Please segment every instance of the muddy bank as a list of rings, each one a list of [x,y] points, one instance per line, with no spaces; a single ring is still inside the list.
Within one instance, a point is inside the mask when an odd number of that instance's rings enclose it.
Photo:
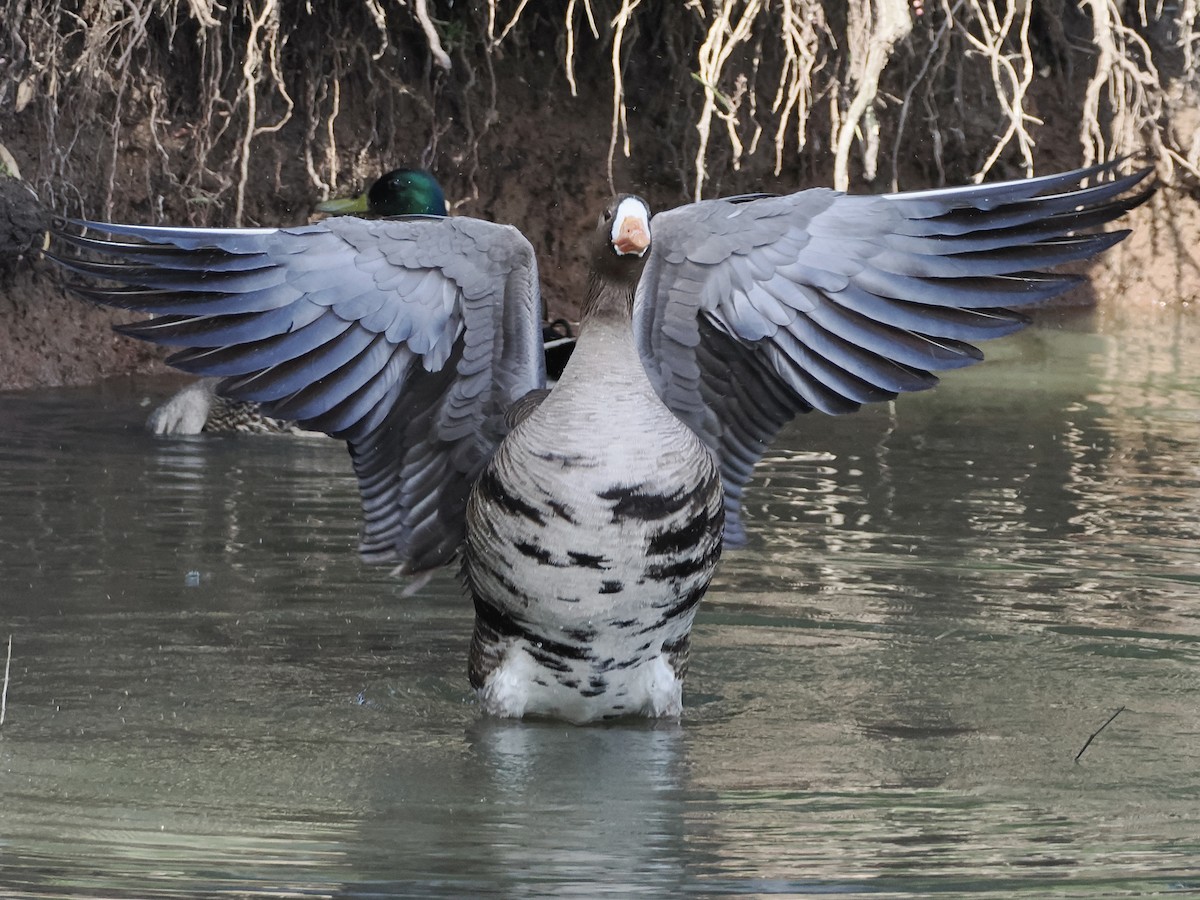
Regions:
[[[255,32],[241,13],[191,3],[190,16],[168,21],[150,15],[141,34],[122,18],[109,22],[119,56],[101,57],[88,36],[103,23],[38,30],[31,0],[23,28],[10,32],[0,76],[0,140],[43,199],[55,211],[128,221],[218,225],[285,225],[303,222],[326,195],[358,189],[374,175],[398,165],[422,165],[441,180],[454,213],[516,224],[536,247],[550,313],[573,318],[582,284],[581,241],[612,185],[644,194],[657,209],[691,200],[702,165],[705,197],[753,191],[783,192],[834,182],[837,132],[855,96],[857,21],[838,4],[800,3],[810,14],[805,47],[820,66],[808,72],[804,128],[772,105],[780,73],[791,71],[773,19],[755,23],[710,84],[696,73],[702,43],[717,20],[692,8],[646,0],[624,32],[616,22],[617,6],[596,0],[596,33],[575,6],[571,67],[563,19],[529,12],[510,31],[505,28],[518,6],[473,2],[434,10],[434,23],[452,67],[443,69],[410,11],[373,22],[364,7],[335,4],[323,18],[274,3],[273,31]],[[918,17],[894,54],[850,162],[850,189],[869,192],[961,182],[986,163],[1005,122],[986,61],[968,53],[970,39],[933,9]],[[117,374],[154,369],[161,352],[111,334],[112,315],[65,296],[58,276],[34,251],[0,260],[0,389],[82,383]],[[1058,19],[1032,19],[1028,45],[1000,42],[1037,68],[1023,100],[1034,145],[1028,160],[1016,141],[997,156],[988,178],[1017,177],[1033,159],[1038,173],[1066,169],[1085,161],[1079,120],[1098,55],[1086,42],[1094,24],[1075,10]],[[1190,303],[1200,296],[1200,218],[1186,187],[1173,187],[1130,218],[1136,234],[1091,270],[1094,286],[1077,291],[1067,302]],[[1167,85],[1186,82],[1189,63],[1172,50],[1175,24],[1163,18],[1142,27]],[[623,156],[621,127],[614,142],[613,47],[621,48],[622,103],[632,154]],[[933,49],[962,56],[963,68],[923,65]],[[262,57],[251,82],[239,85],[240,52]],[[1188,130],[1164,118],[1150,138]],[[718,102],[705,138],[697,125],[715,97]],[[879,153],[871,159],[868,123],[878,129]],[[215,53],[218,33],[232,50],[228,57]],[[1185,171],[1176,165],[1171,178],[1186,186]],[[729,5],[711,2],[713,16]],[[29,52],[41,40],[45,56]]]

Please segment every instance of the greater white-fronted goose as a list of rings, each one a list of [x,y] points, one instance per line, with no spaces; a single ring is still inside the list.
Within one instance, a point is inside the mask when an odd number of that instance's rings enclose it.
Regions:
[[[75,289],[94,301],[157,315],[122,332],[184,349],[169,360],[184,371],[223,377],[222,392],[347,440],[363,495],[363,558],[416,573],[462,558],[477,614],[469,674],[487,712],[503,715],[543,714],[580,722],[622,714],[677,715],[691,623],[721,548],[745,540],[739,502],[754,465],[783,425],[799,412],[843,413],[936,384],[935,371],[966,366],[983,358],[970,342],[1012,333],[1028,322],[1020,312],[1072,286],[1080,277],[1043,273],[1052,266],[1092,257],[1128,233],[1096,230],[1147,198],[1146,171],[1105,180],[1117,166],[1112,163],[1070,173],[1001,183],[877,196],[851,196],[826,189],[698,202],[653,216],[638,197],[620,196],[605,210],[594,235],[583,322],[577,348],[557,386],[546,397],[537,266],[531,245],[515,228],[469,218],[331,219],[297,228],[195,229],[69,222],[57,228],[55,258],[86,281]]]

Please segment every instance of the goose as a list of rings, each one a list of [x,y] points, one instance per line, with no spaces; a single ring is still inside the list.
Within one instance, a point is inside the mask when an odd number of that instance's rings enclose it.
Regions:
[[[1081,280],[1048,269],[1093,257],[1129,234],[1100,229],[1152,195],[1147,169],[1121,177],[1115,161],[1064,174],[906,193],[855,196],[819,187],[784,196],[752,195],[696,202],[651,216],[644,199],[622,194],[605,208],[590,239],[590,266],[577,347],[556,387],[546,390],[537,265],[533,248],[516,228],[466,217],[375,220],[339,217],[295,228],[203,229],[59,221],[52,252],[82,298],[155,316],[118,329],[125,335],[182,348],[167,361],[185,371],[223,378],[221,392],[347,441],[364,510],[361,557],[415,575],[459,560],[476,614],[467,671],[484,713],[505,717],[546,716],[581,724],[621,716],[679,717],[693,618],[723,549],[746,542],[740,502],[754,466],[782,427],[800,412],[845,413],[936,384],[935,372],[971,365],[983,358],[972,342],[1008,335],[1029,322],[1022,312]]]
[[[265,415],[257,402],[237,401],[223,396],[218,392],[219,378],[205,377],[187,384],[152,411],[145,425],[149,432],[160,435],[190,435],[202,433],[243,432],[265,434],[297,434],[305,431],[296,422]],[[402,167],[387,172],[377,178],[366,191],[354,196],[323,201],[315,205],[316,212],[326,215],[355,215],[377,217],[391,217],[411,215],[446,216],[448,212],[442,187],[433,174],[421,169]],[[542,325],[549,377],[558,378],[575,344],[571,325],[563,318]]]

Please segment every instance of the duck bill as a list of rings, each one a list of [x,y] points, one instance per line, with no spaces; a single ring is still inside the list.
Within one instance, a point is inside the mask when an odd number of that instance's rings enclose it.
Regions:
[[[613,240],[613,246],[619,254],[626,255],[632,254],[642,256],[649,245],[650,238],[642,222],[635,217],[629,216],[621,223],[619,231]]]
[[[342,215],[357,213],[367,213],[369,210],[367,194],[363,193],[355,197],[347,198],[333,199],[319,203],[315,207],[318,212]]]

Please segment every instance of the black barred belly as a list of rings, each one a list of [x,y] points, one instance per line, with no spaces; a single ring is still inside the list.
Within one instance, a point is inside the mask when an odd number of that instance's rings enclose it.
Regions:
[[[676,684],[686,671],[689,634],[698,602],[708,586],[720,552],[723,512],[720,479],[709,455],[702,449],[679,459],[670,455],[651,480],[619,481],[587,467],[554,465],[539,471],[535,460],[500,452],[477,483],[470,499],[464,569],[477,614],[470,658],[470,678],[490,712],[505,715],[546,714],[581,720],[626,714],[662,714],[655,673],[669,672]]]

